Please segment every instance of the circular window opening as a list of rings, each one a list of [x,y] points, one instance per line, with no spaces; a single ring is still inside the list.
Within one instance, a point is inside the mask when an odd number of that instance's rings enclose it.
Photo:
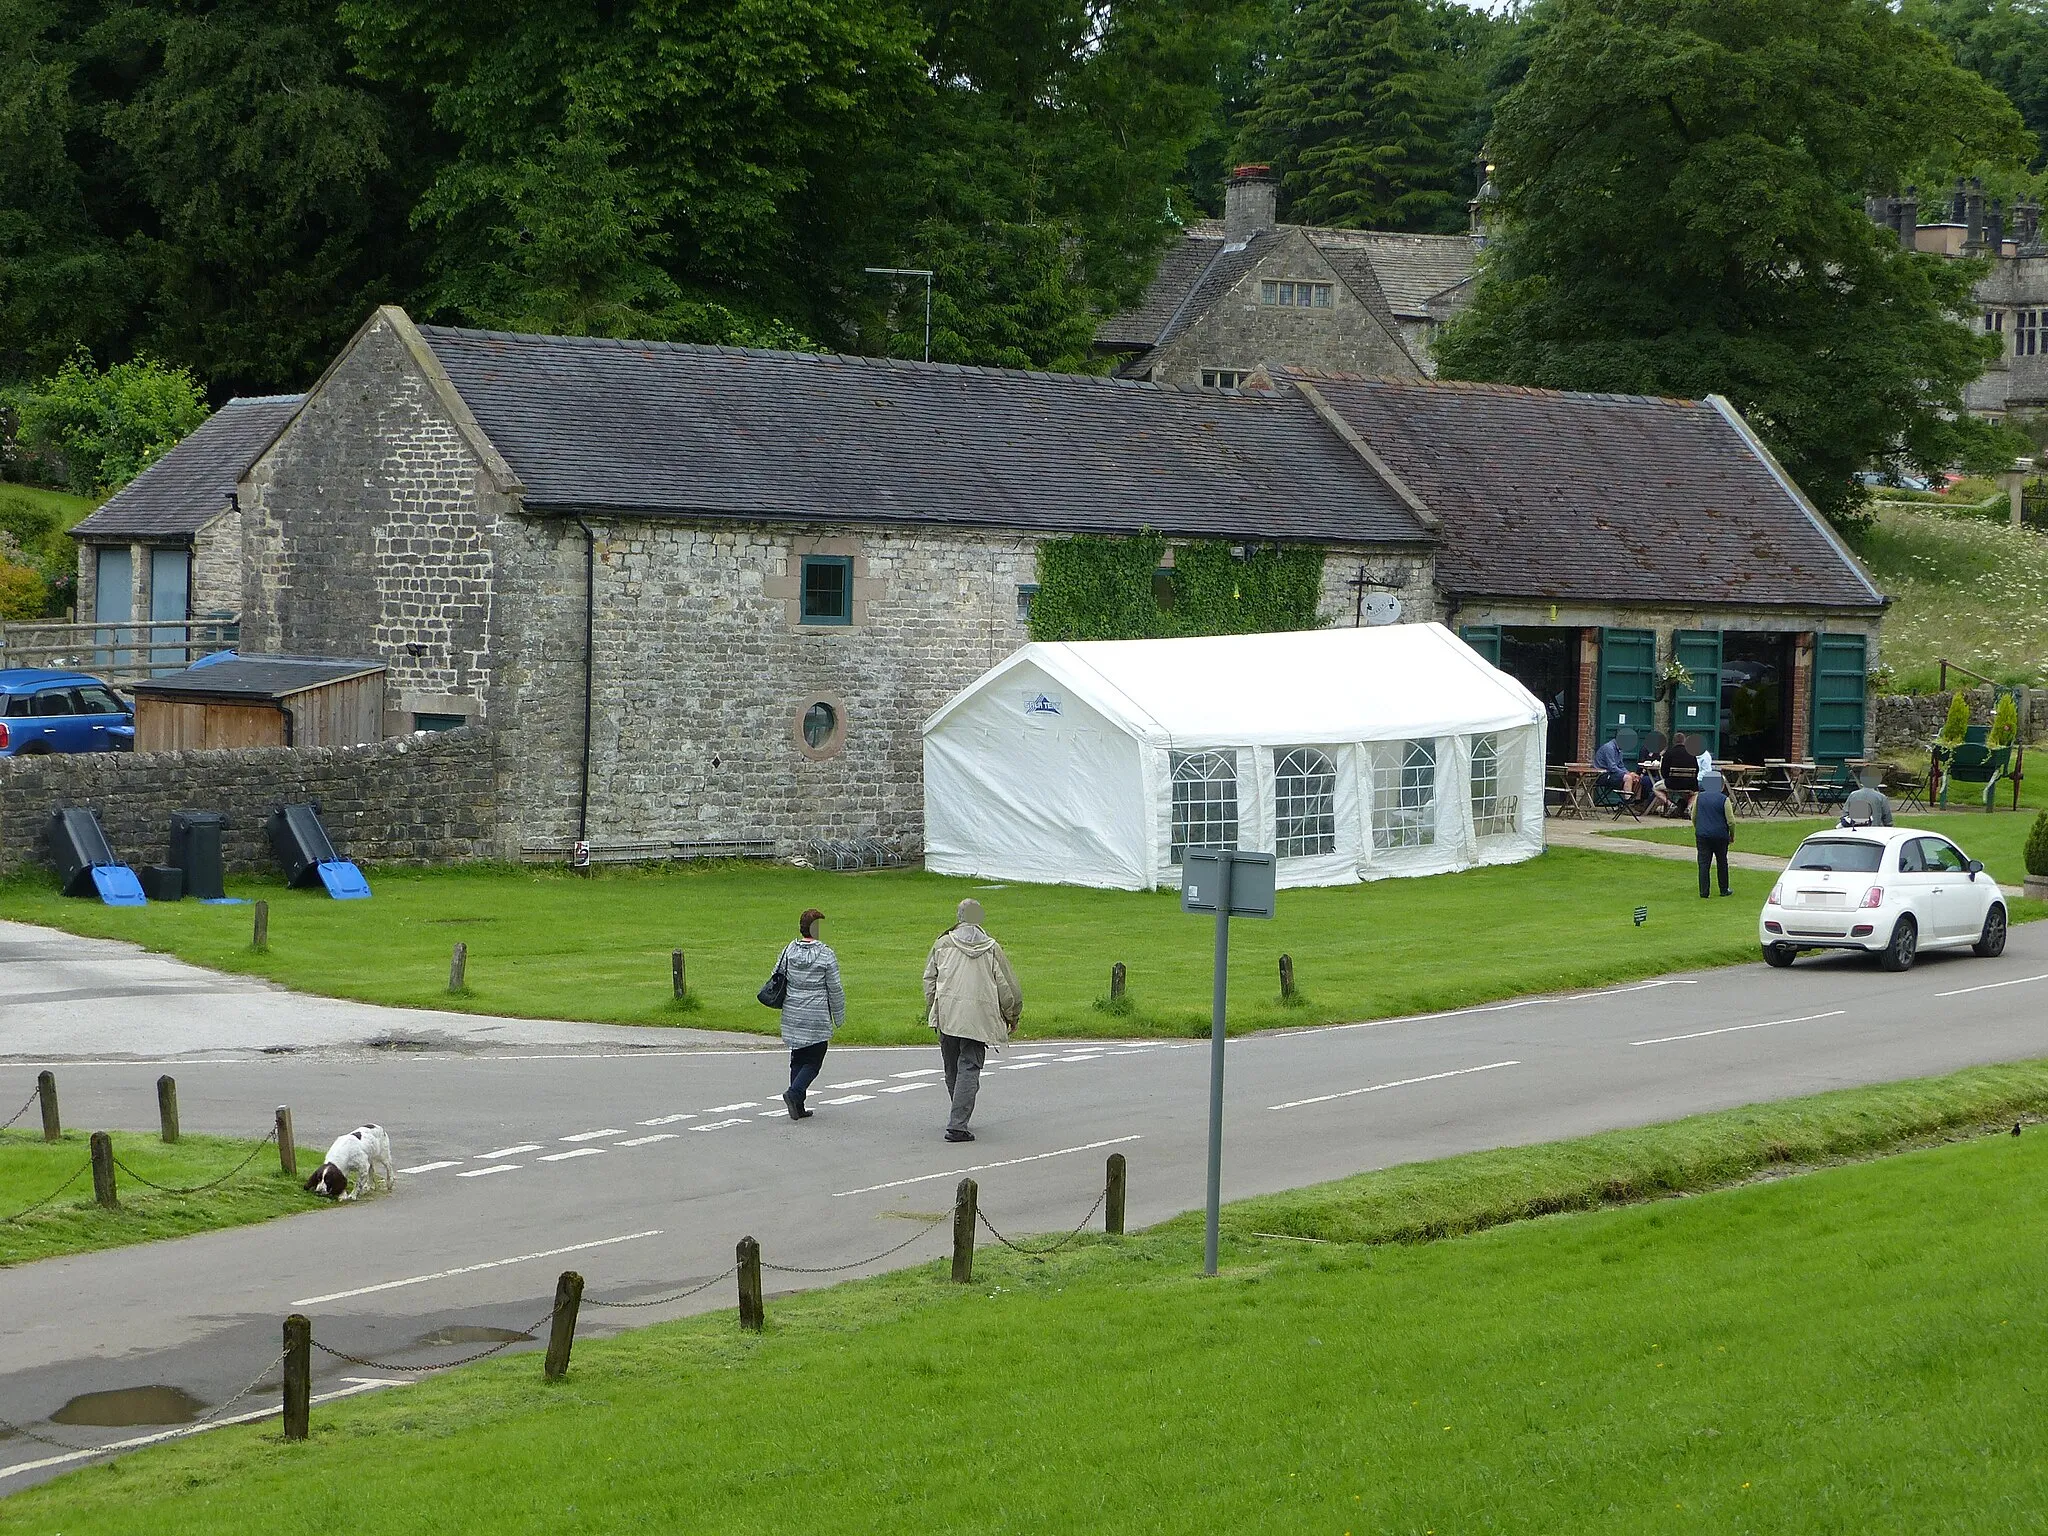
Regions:
[[[831,704],[821,701],[812,703],[802,718],[802,733],[806,743],[814,750],[822,750],[830,744],[838,725],[838,714]]]

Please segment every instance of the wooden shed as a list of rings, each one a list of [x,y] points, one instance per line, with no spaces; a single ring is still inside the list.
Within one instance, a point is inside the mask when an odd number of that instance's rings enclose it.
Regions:
[[[367,743],[381,740],[386,666],[378,661],[221,652],[181,672],[135,683],[135,751],[144,752],[272,746],[331,746]]]

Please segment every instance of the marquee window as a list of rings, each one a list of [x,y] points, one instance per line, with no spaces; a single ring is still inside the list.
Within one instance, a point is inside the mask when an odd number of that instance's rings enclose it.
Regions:
[[[1283,858],[1325,855],[1335,853],[1334,766],[1326,753],[1307,747],[1293,749],[1278,758],[1275,767],[1276,824],[1276,855]]]
[[[1174,865],[1182,864],[1187,849],[1236,849],[1238,836],[1237,785],[1234,753],[1215,752],[1171,754],[1172,788],[1172,838],[1169,858]]]
[[[1474,738],[1471,763],[1471,806],[1475,836],[1483,837],[1508,834],[1514,831],[1517,797],[1501,794],[1501,768],[1498,736],[1491,734],[1483,734]]]
[[[1309,282],[1266,280],[1261,282],[1261,303],[1266,306],[1312,308],[1330,308],[1333,302],[1333,284],[1325,282]]]
[[[1383,757],[1375,766],[1372,811],[1374,846],[1379,851],[1433,845],[1435,832],[1436,752],[1433,739],[1394,744],[1393,753]]]

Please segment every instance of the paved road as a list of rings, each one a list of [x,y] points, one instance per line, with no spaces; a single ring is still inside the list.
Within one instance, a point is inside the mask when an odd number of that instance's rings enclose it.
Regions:
[[[1091,1207],[1109,1150],[1130,1158],[1132,1223],[1149,1224],[1201,1201],[1207,1051],[1195,1042],[1020,1043],[988,1074],[973,1146],[945,1145],[933,1049],[835,1049],[804,1124],[780,1114],[781,1054],[756,1047],[683,1047],[680,1036],[562,1025],[551,1041],[513,1046],[527,1025],[408,1014],[231,989],[236,1006],[288,1045],[296,1009],[328,1045],[299,1053],[203,1048],[219,997],[173,963],[152,961],[160,989],[142,1001],[151,1038],[184,1043],[175,1065],[186,1129],[251,1134],[290,1101],[305,1143],[372,1118],[392,1128],[402,1175],[396,1195],[244,1229],[0,1271],[0,1416],[77,1445],[121,1436],[42,1422],[75,1394],[166,1383],[218,1405],[274,1359],[283,1314],[307,1311],[322,1342],[371,1359],[426,1363],[466,1351],[423,1341],[446,1327],[523,1328],[545,1314],[557,1271],[579,1268],[596,1300],[661,1298],[728,1270],[738,1236],[755,1234],[769,1263],[827,1266],[880,1253],[944,1210],[959,1176],[973,1171],[992,1221],[1013,1232],[1064,1230]],[[1748,967],[1416,1018],[1252,1037],[1230,1045],[1226,1197],[1243,1197],[1401,1161],[1573,1135],[1812,1091],[2048,1053],[2048,923],[2017,929],[2002,960],[1931,956],[1902,978],[1849,958],[1808,959],[1788,973]],[[160,1059],[115,1060],[78,1000],[47,1014],[43,1058],[26,1048],[15,1010],[0,986],[0,1086],[26,1093],[36,1068],[57,1057],[68,1124],[150,1128]],[[39,992],[80,994],[142,962],[124,948],[36,935]],[[585,1309],[587,1331],[732,1304],[730,1279],[684,1301],[626,1312]],[[0,1493],[56,1473],[49,1447],[0,1438]],[[316,1391],[372,1390],[396,1376],[317,1356]],[[332,1043],[432,1034],[442,1048],[391,1050]],[[945,1251],[939,1227],[886,1262],[912,1264]],[[771,1273],[770,1292],[831,1277]]]

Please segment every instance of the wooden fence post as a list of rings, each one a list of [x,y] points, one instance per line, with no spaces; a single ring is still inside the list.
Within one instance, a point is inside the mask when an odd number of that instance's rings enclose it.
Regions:
[[[1296,992],[1294,965],[1290,955],[1283,953],[1279,958],[1279,971],[1281,996],[1283,1000],[1293,999]]]
[[[1119,1002],[1124,998],[1127,978],[1126,968],[1124,962],[1117,962],[1112,965],[1110,984],[1110,1001],[1114,1003]]]
[[[291,1112],[288,1106],[279,1105],[275,1113],[275,1128],[281,1172],[286,1176],[294,1178],[298,1177],[298,1170]]]
[[[957,1189],[954,1215],[951,1281],[962,1284],[971,1283],[974,1250],[978,1187],[973,1178],[963,1178]]]
[[[764,1328],[765,1316],[761,1288],[760,1249],[758,1242],[750,1236],[741,1239],[737,1246],[739,1309],[741,1328],[759,1333]]]
[[[544,1364],[544,1379],[551,1382],[560,1380],[569,1368],[578,1313],[584,1286],[584,1278],[575,1271],[565,1271],[559,1276],[553,1311],[550,1337]]]
[[[466,942],[456,942],[453,948],[447,989],[451,993],[458,993],[463,990],[465,983],[466,959],[467,950]]]
[[[1120,1235],[1125,1232],[1125,1215],[1127,1184],[1127,1163],[1123,1153],[1111,1153],[1107,1161],[1107,1176],[1104,1210],[1104,1229],[1106,1233]]]
[[[169,1075],[161,1075],[157,1081],[157,1093],[160,1118],[161,1138],[165,1143],[177,1143],[180,1138],[180,1123],[175,1079]]]
[[[61,1125],[56,1084],[53,1072],[45,1070],[39,1073],[37,1081],[44,1140],[49,1143],[61,1140]]]
[[[311,1346],[312,1334],[310,1318],[296,1313],[287,1317],[283,1326],[283,1436],[286,1441],[303,1441],[309,1437],[310,1427]]]
[[[95,1201],[103,1208],[114,1209],[118,1206],[111,1140],[107,1133],[95,1130],[90,1136],[90,1157]]]
[[[677,949],[672,952],[672,983],[674,1000],[679,1003],[686,999],[686,974],[685,955],[683,950]]]
[[[254,904],[254,920],[252,946],[256,951],[268,951],[268,919],[269,915],[267,901],[258,899]]]

